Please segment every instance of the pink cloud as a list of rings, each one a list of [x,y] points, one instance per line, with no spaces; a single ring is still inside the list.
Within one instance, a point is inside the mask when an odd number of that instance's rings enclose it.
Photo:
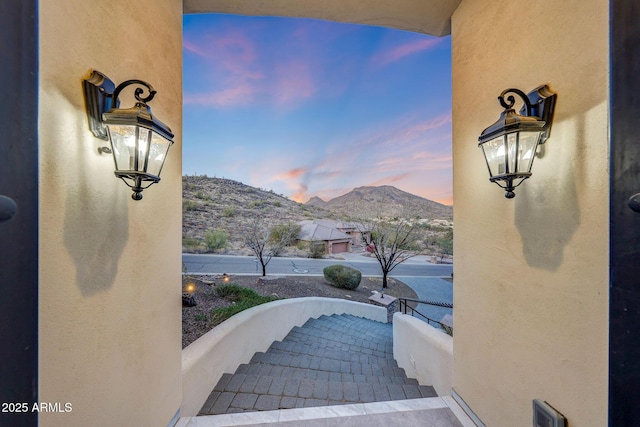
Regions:
[[[388,177],[378,179],[367,184],[364,185],[368,186],[372,186],[391,185],[389,184],[400,182],[410,177],[412,175],[409,173],[400,173],[395,175]]]
[[[318,59],[308,52],[309,47],[306,41],[293,37],[290,42],[292,46],[283,57],[267,57],[258,47],[261,41],[257,38],[262,32],[254,34],[251,29],[242,31],[231,27],[225,27],[200,35],[197,40],[186,35],[183,41],[185,51],[197,55],[200,62],[200,78],[214,82],[219,87],[228,88],[223,91],[201,96],[192,96],[185,93],[185,102],[218,107],[240,105],[253,101],[262,101],[279,106],[289,106],[311,97],[318,92],[313,70],[321,68],[321,64],[314,64]],[[259,99],[256,95],[246,99],[247,94],[254,95],[260,94]]]
[[[405,130],[405,134],[408,136],[412,136],[426,132],[431,130],[436,129],[451,123],[452,119],[451,112],[428,120],[423,121],[412,126]]]
[[[453,197],[451,188],[447,186],[443,186],[440,182],[431,184],[425,183],[407,182],[404,190],[410,193],[442,204],[449,205],[453,205]]]
[[[299,184],[296,192],[293,194],[292,199],[297,202],[299,203],[303,203],[309,199],[307,195],[308,186],[304,184]]]
[[[412,154],[412,160],[417,161],[426,166],[423,167],[433,170],[434,169],[451,169],[452,165],[452,156],[445,154],[445,155],[421,151],[423,152],[416,152]]]
[[[223,28],[216,31],[212,31],[204,33],[200,33],[197,40],[192,39],[187,36],[183,39],[183,48],[199,56],[212,59],[217,62],[229,59],[234,63],[249,63],[255,60],[256,56],[256,50],[253,41],[244,33],[232,28]]]
[[[284,63],[278,63],[275,67],[274,74],[277,80],[270,90],[277,105],[288,105],[296,103],[315,94],[316,90],[316,86],[311,72],[311,68],[309,63],[303,60],[295,60]]]
[[[224,32],[220,31],[205,33],[196,40],[185,38],[183,42],[184,49],[200,57],[200,78],[204,81],[215,81],[215,86],[225,88],[214,92],[202,94],[184,93],[184,104],[195,104],[204,106],[225,107],[241,105],[246,105],[254,100],[256,94],[262,90],[259,83],[265,78],[258,62],[256,49],[252,40],[246,35],[234,29],[224,29]]]
[[[188,51],[193,53],[198,56],[204,57],[209,56],[207,51],[204,47],[189,40],[185,39],[183,39],[183,48]]]
[[[253,99],[256,92],[256,87],[246,83],[238,86],[225,89],[221,91],[203,94],[184,94],[183,104],[188,105],[195,105],[221,107],[244,105],[249,104]]]
[[[282,173],[275,176],[270,179],[270,181],[295,179],[307,173],[308,171],[306,168],[300,167],[299,168],[295,168]]]
[[[362,151],[385,150],[396,153],[401,149],[404,151],[420,149],[419,147],[434,142],[435,131],[450,123],[451,123],[451,114],[444,114],[429,119],[416,122],[415,117],[409,117],[390,123],[382,123],[375,128],[370,130],[358,137],[357,141],[349,144],[352,148],[357,148]]]
[[[435,46],[440,43],[441,39],[433,38],[417,40],[397,46],[379,53],[372,58],[372,63],[378,67],[383,67],[389,64],[397,61],[405,57],[416,53],[422,51],[433,48]]]

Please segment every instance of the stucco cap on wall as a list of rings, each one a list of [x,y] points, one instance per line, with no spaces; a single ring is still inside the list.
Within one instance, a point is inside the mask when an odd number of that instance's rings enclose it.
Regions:
[[[451,30],[450,19],[461,0],[390,0],[373,2],[369,0],[183,0],[184,13],[221,13],[256,16],[279,16],[312,18],[351,23],[381,26],[440,36],[450,35]]]

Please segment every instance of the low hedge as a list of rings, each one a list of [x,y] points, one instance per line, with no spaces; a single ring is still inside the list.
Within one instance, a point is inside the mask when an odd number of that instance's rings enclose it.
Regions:
[[[359,270],[343,265],[331,265],[323,269],[324,278],[333,286],[338,288],[350,290],[355,290],[359,285],[361,281],[361,273]]]

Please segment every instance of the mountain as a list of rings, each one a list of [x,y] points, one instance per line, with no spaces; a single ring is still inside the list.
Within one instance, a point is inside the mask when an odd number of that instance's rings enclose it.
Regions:
[[[348,193],[325,202],[316,197],[309,200],[305,205],[314,206],[320,206],[317,200],[323,202],[321,207],[340,215],[353,216],[365,218],[384,217],[418,218],[429,219],[444,219],[451,220],[453,216],[453,207],[441,204],[401,190],[393,186],[386,185],[382,186],[367,186],[355,188]]]
[[[311,198],[304,204],[307,206],[313,206],[322,208],[326,208],[327,202],[316,196],[315,196]]]
[[[452,208],[408,193],[391,186],[371,187],[359,187],[344,195],[326,202],[317,197],[310,199],[306,204],[298,203],[282,195],[269,191],[249,186],[234,180],[201,176],[183,176],[183,252],[215,252],[240,255],[251,255],[251,251],[244,246],[243,239],[249,232],[252,223],[257,217],[270,225],[282,224],[311,219],[324,219],[347,220],[355,216],[365,219],[379,216],[447,220],[452,219]],[[305,252],[294,247],[288,248],[288,256],[307,256]],[[449,228],[438,228],[436,220],[436,228],[429,228],[429,233],[436,235],[446,233]],[[219,244],[219,249],[211,249]]]

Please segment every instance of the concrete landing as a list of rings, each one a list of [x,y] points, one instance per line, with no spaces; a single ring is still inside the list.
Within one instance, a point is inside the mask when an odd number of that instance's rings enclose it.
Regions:
[[[324,407],[292,409],[274,411],[242,413],[182,418],[177,422],[176,427],[218,427],[235,426],[256,427],[275,426],[294,427],[398,427],[416,426],[425,427],[476,427],[451,397],[436,397],[430,398]]]

